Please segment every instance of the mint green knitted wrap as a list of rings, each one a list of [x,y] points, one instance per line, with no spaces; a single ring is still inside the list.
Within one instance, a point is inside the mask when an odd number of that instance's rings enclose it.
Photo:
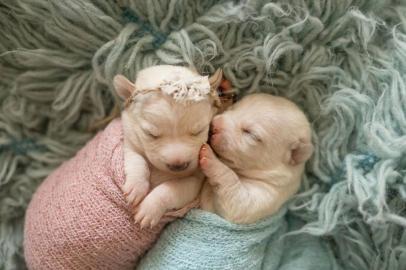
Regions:
[[[0,5],[0,269],[25,269],[22,254],[22,227],[25,209],[35,188],[57,166],[74,155],[95,133],[88,128],[106,116],[119,101],[112,88],[112,78],[119,72],[133,79],[140,68],[162,63],[193,66],[201,73],[208,74],[220,67],[241,95],[259,91],[284,96],[296,102],[307,114],[312,124],[315,153],[307,167],[301,192],[289,205],[289,213],[303,220],[305,225],[291,233],[307,233],[321,238],[345,269],[356,270],[406,269],[406,68],[406,0],[248,0],[244,1],[186,0],[1,0]]]
[[[252,224],[233,224],[214,214],[197,209],[193,209],[182,219],[176,220],[165,229],[160,238],[154,246],[144,257],[136,269],[141,270],[277,270],[335,270],[340,269],[332,254],[319,239],[306,235],[290,237],[283,237],[287,231],[299,226],[300,221],[290,218],[286,221],[286,208],[282,208],[280,211],[269,217]]]
[[[273,216],[254,224],[242,225],[230,223],[214,214],[197,209],[198,210],[192,210],[182,219],[173,222],[165,229],[160,238],[155,245],[140,263],[136,270],[227,270],[244,270],[248,269],[255,270],[260,270],[262,267],[268,243],[281,236],[286,232],[286,223],[283,217],[286,212],[285,208]],[[276,250],[280,246],[275,246]]]

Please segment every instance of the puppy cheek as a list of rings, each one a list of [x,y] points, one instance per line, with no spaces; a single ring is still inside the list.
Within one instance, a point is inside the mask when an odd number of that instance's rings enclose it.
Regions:
[[[230,156],[230,158],[237,156],[244,152],[243,150],[245,147],[246,143],[243,137],[239,134],[235,132],[235,133],[232,134],[224,140],[222,142]]]
[[[234,148],[235,141],[232,137],[232,135],[227,135],[223,132],[214,135],[211,137],[210,144],[215,151],[219,152],[228,157],[228,156],[232,155],[233,150],[235,147]]]
[[[149,161],[156,167],[161,170],[165,169],[165,165],[160,154],[160,145],[157,143],[149,142],[148,141],[144,147],[144,149],[145,153]]]
[[[192,167],[197,168],[199,164],[199,156],[200,150],[202,145],[207,142],[207,140],[203,142],[197,146],[196,144],[197,147],[193,149],[193,153],[191,159],[191,163],[190,167]]]
[[[195,171],[198,167],[198,158],[194,158],[191,162],[191,164],[189,166],[188,170],[191,171]]]
[[[205,144],[206,143],[207,143],[210,138],[209,137],[209,133],[205,134],[203,134],[203,135],[199,137],[197,143],[194,145],[198,145],[198,146],[200,150],[201,145]]]

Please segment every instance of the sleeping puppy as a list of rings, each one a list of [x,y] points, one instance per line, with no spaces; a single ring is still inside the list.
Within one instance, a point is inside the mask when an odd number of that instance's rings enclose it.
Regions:
[[[167,211],[181,208],[196,198],[200,192],[203,179],[203,175],[198,172],[198,158],[201,145],[207,141],[210,122],[216,111],[216,89],[221,81],[222,74],[219,70],[210,78],[204,77],[185,67],[162,65],[148,68],[139,72],[135,84],[121,75],[115,76],[114,83],[116,90],[121,97],[127,100],[122,116],[124,136],[124,156],[126,180],[122,189],[126,196],[127,200],[135,209],[135,221],[141,224],[141,228],[154,227]]]
[[[212,122],[212,134],[210,140],[211,147],[207,144],[203,146],[200,152],[200,166],[207,179],[201,194],[201,209],[213,212],[234,223],[251,223],[277,212],[280,208],[299,188],[305,164],[312,154],[313,150],[310,125],[303,112],[293,103],[283,98],[265,94],[253,94],[242,99],[222,114],[215,116]]]
[[[195,205],[201,188],[203,175],[198,168],[198,157],[201,145],[207,141],[210,122],[216,111],[216,84],[209,78],[198,74],[184,67],[170,66],[153,66],[138,72],[135,84],[120,75],[115,77],[114,84],[118,93],[127,100],[126,105],[121,117],[112,121],[80,150],[75,156],[61,165],[43,181],[33,196],[25,216],[24,235],[24,253],[28,268],[45,270],[64,269],[86,270],[91,269],[133,269],[141,257],[156,241],[162,230],[167,224],[182,216]],[[133,206],[137,207],[135,216],[138,223],[134,222]],[[128,195],[126,202],[123,191]]]

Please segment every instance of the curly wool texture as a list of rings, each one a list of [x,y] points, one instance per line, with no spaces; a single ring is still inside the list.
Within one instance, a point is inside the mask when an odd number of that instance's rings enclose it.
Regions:
[[[248,0],[244,6],[236,1],[142,0],[113,1],[81,0],[61,1],[5,0],[0,3],[0,71],[0,269],[22,269],[24,265],[22,255],[22,226],[25,209],[36,187],[59,164],[74,155],[94,134],[87,129],[91,124],[107,115],[118,99],[113,93],[112,77],[121,72],[133,79],[140,68],[160,63],[194,66],[200,73],[211,72],[221,66],[226,76],[241,94],[262,91],[284,96],[299,104],[306,112],[313,125],[314,133],[315,155],[308,165],[302,193],[293,200],[289,211],[307,222],[301,232],[328,237],[331,247],[345,269],[406,269],[406,218],[406,159],[406,107],[406,4],[404,0]]]

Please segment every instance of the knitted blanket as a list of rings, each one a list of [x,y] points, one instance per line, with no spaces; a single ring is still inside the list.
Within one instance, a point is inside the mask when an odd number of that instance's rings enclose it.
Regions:
[[[218,216],[201,210],[195,210],[188,213],[185,218],[168,226],[154,247],[142,261],[137,269],[142,270],[154,269],[181,270],[220,270],[224,269],[235,270],[240,270],[247,269],[258,270],[262,269],[262,265],[267,244],[271,237],[281,236],[285,229],[283,217],[286,211],[282,210],[273,216],[269,218],[252,225],[240,225],[229,223]]]
[[[63,162],[69,159],[94,136],[93,124],[108,115],[119,102],[112,87],[112,78],[119,72],[134,81],[138,69],[161,63],[193,66],[202,74],[213,73],[219,66],[240,95],[258,91],[284,96],[299,104],[313,125],[315,153],[308,165],[301,192],[289,205],[289,213],[304,221],[304,226],[296,229],[320,238],[335,255],[346,270],[406,269],[406,209],[406,125],[406,95],[406,2],[402,0],[166,0],[71,0],[67,1],[1,0],[0,8],[0,269],[24,269],[22,238],[25,211],[34,191],[43,180]]]
[[[158,241],[138,265],[137,270],[226,270],[275,270],[279,269],[292,270],[300,269],[305,270],[321,270],[338,269],[334,259],[316,240],[304,235],[296,236],[293,242],[290,238],[285,239],[281,237],[289,230],[285,219],[286,207],[274,215],[254,224],[244,225],[233,224],[214,214],[197,209],[191,210],[185,217],[170,224],[164,231]]]
[[[70,160],[63,163],[60,167],[47,177],[35,193],[30,203],[26,214],[24,240],[25,257],[29,270],[66,270],[70,269],[81,270],[92,269],[103,270],[118,269],[122,270],[133,269],[139,259],[151,246],[158,236],[163,227],[177,216],[183,216],[187,211],[189,206],[175,212],[167,213],[157,226],[152,229],[142,229],[134,222],[131,207],[127,205],[123,193],[120,188],[124,181],[123,129],[120,119],[116,119],[94,138]]]

